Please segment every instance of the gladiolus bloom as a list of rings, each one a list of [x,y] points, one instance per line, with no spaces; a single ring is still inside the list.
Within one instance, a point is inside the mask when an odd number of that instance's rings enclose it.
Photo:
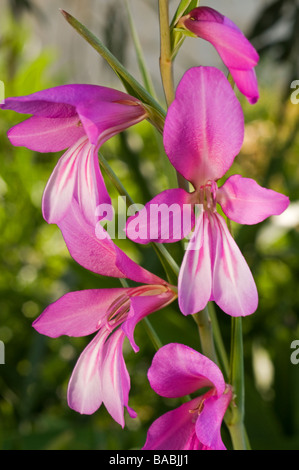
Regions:
[[[2,109],[11,109],[19,113],[32,114],[30,118],[13,127],[8,132],[8,136],[12,144],[16,146],[24,146],[32,150],[40,152],[53,152],[68,149],[59,160],[48,182],[44,192],[42,204],[43,216],[48,223],[58,223],[64,216],[73,198],[77,201],[86,219],[93,224],[97,222],[96,213],[96,207],[102,203],[111,203],[99,166],[98,157],[99,147],[112,136],[141,121],[146,117],[146,111],[137,99],[125,93],[109,88],[93,85],[72,84],[60,86],[35,93],[27,96],[7,98],[1,106]]]
[[[199,37],[210,42],[215,48],[231,74],[239,90],[247,97],[248,101],[252,104],[256,103],[259,97],[258,86],[257,80],[254,68],[258,63],[259,57],[255,49],[250,43],[239,28],[229,19],[210,7],[197,7],[184,16],[179,21],[179,25],[184,27]]]
[[[172,343],[159,349],[155,355],[148,373],[148,379],[153,390],[161,396],[169,398],[181,397],[195,392],[204,387],[210,387],[209,391],[185,403],[178,408],[168,412],[160,417],[150,426],[143,450],[225,450],[221,435],[221,425],[228,406],[232,398],[231,386],[225,384],[222,373],[216,364],[209,359],[193,349],[182,344]]]
[[[38,332],[53,338],[65,335],[77,337],[85,336],[95,333],[94,337],[79,357],[68,385],[68,403],[71,408],[83,414],[93,414],[103,403],[115,421],[124,427],[124,407],[126,407],[130,416],[135,418],[136,414],[128,405],[130,385],[130,379],[122,353],[123,343],[127,336],[135,353],[139,350],[134,338],[135,325],[146,316],[166,306],[177,297],[176,289],[165,281],[136,264],[106,236],[104,240],[97,239],[93,228],[87,223],[78,207],[74,203],[64,219],[59,224],[68,247],[74,259],[86,268],[98,274],[131,279],[145,284],[138,287],[94,289],[68,293],[46,308],[33,325]]]
[[[175,203],[185,211],[187,207],[199,207],[200,211],[180,269],[178,285],[179,306],[183,314],[193,314],[203,309],[209,300],[214,300],[223,311],[232,316],[244,316],[252,313],[257,309],[258,299],[256,287],[249,267],[232,237],[222,216],[216,212],[219,203],[226,216],[237,223],[246,224],[256,224],[271,215],[278,215],[284,211],[290,202],[287,197],[274,191],[259,186],[254,180],[237,175],[232,176],[218,189],[217,180],[223,177],[232,164],[242,145],[244,134],[244,119],[241,106],[224,74],[218,69],[211,67],[195,67],[186,72],[178,86],[175,99],[169,108],[164,127],[164,147],[170,161],[179,173],[193,185],[194,191],[189,193],[179,188],[164,191],[154,198],[138,213],[127,221],[127,235],[137,243],[160,242],[172,242],[185,237],[184,230],[179,231],[177,226],[174,234],[169,230],[162,229],[160,219],[154,219],[156,237],[150,237],[153,232],[152,221],[147,218],[153,205],[163,205],[170,208]],[[143,238],[136,236],[133,229],[137,219],[147,221],[147,230],[143,230]]]

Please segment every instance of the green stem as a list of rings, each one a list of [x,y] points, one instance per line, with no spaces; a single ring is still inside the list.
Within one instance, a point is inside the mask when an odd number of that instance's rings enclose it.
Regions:
[[[203,310],[193,315],[193,318],[198,326],[199,333],[202,349],[202,353],[213,361],[217,364],[218,362],[217,356],[214,343],[213,332],[212,324],[207,305]]]
[[[167,105],[168,108],[173,101],[175,97],[175,92],[173,76],[172,49],[169,22],[169,9],[168,0],[159,0],[159,9],[160,31],[160,70],[163,87]],[[177,171],[177,177],[178,187],[189,191],[189,182],[182,176]]]
[[[208,308],[213,329],[214,340],[217,354],[223,373],[225,377],[227,383],[229,379],[229,361],[227,355],[226,349],[223,341],[221,331],[218,322],[214,304],[213,302],[208,302]]]
[[[231,403],[230,408],[226,422],[231,436],[233,445],[235,450],[246,450],[249,448],[249,444],[244,425],[244,407],[245,398],[244,375],[243,352],[242,317],[232,317],[231,322],[232,326],[231,337],[231,347],[230,370],[230,378],[229,383],[232,385],[234,397]]]
[[[169,11],[168,0],[159,0],[159,8],[160,30],[160,70],[164,92],[168,108],[173,101],[175,96],[173,76],[172,62],[171,55],[172,57],[171,48],[170,32],[169,23]]]

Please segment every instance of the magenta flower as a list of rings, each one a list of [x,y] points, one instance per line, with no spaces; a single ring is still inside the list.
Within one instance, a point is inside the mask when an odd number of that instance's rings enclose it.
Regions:
[[[155,355],[151,366],[148,372],[148,378],[151,386],[156,393],[164,397],[170,398],[181,397],[195,392],[204,387],[212,387],[209,391],[185,403],[178,408],[167,413],[158,418],[150,427],[143,450],[225,450],[221,435],[221,425],[228,406],[232,398],[231,386],[225,384],[222,373],[216,364],[209,359],[193,349],[182,344],[173,343],[162,347]]]
[[[231,74],[239,90],[247,97],[248,101],[252,104],[256,103],[259,97],[258,86],[257,80],[254,68],[258,63],[259,57],[256,51],[237,26],[229,19],[210,7],[197,7],[179,20],[179,25],[184,27],[199,37],[208,41],[215,47],[221,58]]]
[[[96,223],[96,208],[100,203],[111,203],[98,163],[98,151],[100,146],[111,137],[145,118],[147,113],[139,101],[135,98],[117,90],[94,85],[82,85],[77,84],[60,86],[35,93],[27,96],[7,98],[1,108],[6,109],[11,109],[19,113],[32,114],[33,116],[10,129],[7,135],[14,146],[24,146],[37,152],[53,152],[68,149],[59,160],[48,182],[44,192],[42,204],[43,216],[48,223],[58,223],[64,216],[73,198],[78,202],[87,220],[94,224]]]
[[[149,314],[163,308],[177,297],[176,289],[163,280],[135,263],[109,239],[107,233],[105,239],[99,240],[94,233],[94,229],[85,220],[78,206],[73,204],[59,225],[71,254],[78,263],[98,274],[131,279],[144,284],[136,287],[86,290],[68,293],[49,306],[33,324],[34,328],[40,333],[54,338],[64,335],[79,337],[97,333],[79,357],[68,385],[68,403],[71,408],[83,414],[93,414],[103,403],[115,421],[124,427],[124,407],[126,407],[130,416],[135,418],[136,414],[128,405],[130,385],[130,379],[122,353],[123,343],[127,336],[134,351],[139,350],[134,338],[134,331],[136,324]]]
[[[192,216],[191,223],[194,229],[180,269],[178,284],[178,295],[180,308],[183,314],[193,314],[203,309],[209,300],[214,300],[223,311],[232,316],[244,316],[252,313],[257,309],[258,297],[256,287],[249,267],[232,237],[223,218],[217,211],[217,202],[227,217],[240,224],[254,224],[260,222],[270,215],[277,215],[283,212],[290,202],[287,197],[274,191],[260,187],[254,180],[237,175],[231,176],[221,187],[217,187],[217,180],[223,177],[232,164],[242,145],[244,133],[244,119],[241,106],[224,74],[214,67],[196,67],[186,72],[177,89],[175,99],[168,111],[164,129],[164,146],[169,159],[178,172],[193,185],[194,191],[189,193],[182,189],[170,189],[161,193],[146,204],[145,208],[127,221],[127,236],[139,243],[147,243],[151,240],[158,242],[172,242],[186,237],[187,231],[180,224],[186,212],[190,212],[190,208],[199,207],[201,211],[194,225]],[[154,206],[181,209],[180,215],[176,221],[151,217]],[[136,231],[137,221],[142,229],[141,235]]]

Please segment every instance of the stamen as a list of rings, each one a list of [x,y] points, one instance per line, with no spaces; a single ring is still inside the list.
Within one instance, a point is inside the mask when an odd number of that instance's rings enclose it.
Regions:
[[[216,195],[218,187],[217,188],[217,183],[214,181],[208,181],[205,185],[200,187],[198,191],[198,195],[199,203],[203,205],[205,211],[216,212]]]
[[[117,324],[122,323],[126,317],[130,309],[130,298],[127,294],[123,294],[114,301],[110,306],[107,312],[107,326],[113,326],[113,327]]]

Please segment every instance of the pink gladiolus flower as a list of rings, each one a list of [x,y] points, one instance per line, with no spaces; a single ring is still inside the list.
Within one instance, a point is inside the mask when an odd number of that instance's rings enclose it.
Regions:
[[[130,379],[122,353],[123,343],[127,336],[135,353],[139,350],[134,338],[135,325],[146,316],[166,306],[177,297],[176,289],[163,280],[135,263],[109,239],[107,234],[105,239],[98,239],[95,235],[94,227],[88,224],[83,216],[77,203],[73,203],[59,225],[71,254],[76,261],[86,268],[103,275],[130,279],[145,284],[135,287],[94,289],[68,293],[49,306],[33,324],[34,328],[40,333],[54,338],[64,335],[79,337],[96,333],[92,340],[80,355],[69,382],[68,391],[68,403],[71,408],[83,414],[93,414],[103,403],[115,421],[124,427],[124,407],[126,407],[130,416],[135,418],[136,414],[128,405],[130,385]]]
[[[243,224],[256,224],[271,215],[277,215],[283,212],[290,202],[287,197],[274,191],[261,187],[253,180],[237,175],[231,176],[221,187],[217,187],[217,180],[223,177],[232,164],[242,145],[244,134],[244,119],[241,106],[224,74],[214,67],[195,67],[186,72],[177,89],[175,99],[168,111],[164,129],[164,146],[169,159],[178,172],[193,185],[194,191],[189,193],[182,189],[170,189],[161,193],[146,204],[145,208],[127,221],[127,236],[139,243],[147,243],[151,240],[158,242],[172,242],[186,237],[187,233],[177,227],[174,232],[161,227],[161,219],[151,220],[148,216],[153,205],[163,205],[170,208],[176,203],[182,210],[182,219],[187,207],[199,207],[201,211],[196,221],[192,235],[180,269],[178,285],[179,306],[183,314],[193,314],[203,309],[209,300],[214,300],[223,311],[232,316],[244,316],[252,313],[257,309],[258,297],[256,287],[249,267],[232,237],[222,216],[217,213],[217,203],[221,206],[224,213],[233,221]],[[134,230],[138,220],[147,225],[142,237],[137,236]],[[150,235],[156,233],[155,238]]]
[[[231,386],[225,384],[222,373],[216,364],[209,359],[193,349],[182,344],[172,343],[160,348],[155,355],[151,366],[148,372],[148,378],[151,386],[156,393],[164,397],[172,398],[181,397],[195,392],[204,387],[212,387],[206,393],[185,403],[178,408],[163,415],[152,424],[148,432],[144,450],[225,450],[221,435],[221,425],[228,406],[232,398]]]
[[[143,120],[146,116],[146,111],[137,99],[122,92],[109,88],[93,85],[65,85],[41,91],[27,96],[7,98],[0,108],[5,109],[11,109],[19,113],[32,114],[33,116],[10,129],[7,135],[14,146],[24,146],[37,152],[53,152],[68,149],[59,160],[48,182],[44,192],[42,204],[43,216],[48,223],[58,223],[64,216],[73,198],[78,202],[84,215],[92,224],[96,223],[96,208],[100,203],[111,203],[98,163],[98,151],[100,146],[111,137],[129,127]]]
[[[259,57],[256,51],[237,26],[229,19],[210,7],[197,7],[179,20],[179,25],[184,27],[193,33],[197,36],[210,42],[216,49],[224,63],[228,68],[238,88],[246,97],[251,104],[256,103],[259,97],[258,86],[257,80],[254,68],[258,63]]]

